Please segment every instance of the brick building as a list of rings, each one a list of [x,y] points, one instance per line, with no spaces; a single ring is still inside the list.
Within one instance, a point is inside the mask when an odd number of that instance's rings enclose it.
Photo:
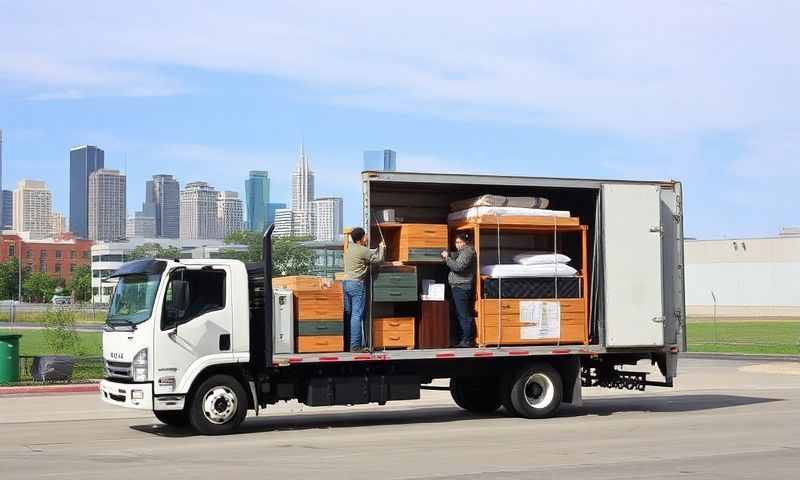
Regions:
[[[81,266],[90,266],[91,260],[90,256],[92,240],[76,239],[72,234],[66,233],[55,238],[47,239],[31,239],[27,236],[15,234],[0,234],[0,262],[4,262],[11,258],[17,259],[17,253],[21,251],[22,267],[25,271],[44,272],[51,276],[64,278],[68,282],[71,278],[72,271]]]

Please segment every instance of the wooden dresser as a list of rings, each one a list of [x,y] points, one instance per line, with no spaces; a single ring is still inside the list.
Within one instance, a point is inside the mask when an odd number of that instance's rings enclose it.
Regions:
[[[415,345],[415,321],[414,317],[388,317],[386,318],[377,318],[373,319],[373,348],[378,349],[413,349]]]
[[[344,308],[342,287],[341,282],[326,283],[318,277],[286,277],[273,279],[273,284],[292,289],[294,302],[296,349],[298,353],[343,352],[344,348],[343,334],[344,330],[343,314]]]

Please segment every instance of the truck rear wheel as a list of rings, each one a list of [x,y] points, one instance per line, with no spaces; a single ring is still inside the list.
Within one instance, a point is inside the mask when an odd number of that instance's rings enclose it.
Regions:
[[[188,425],[189,421],[188,416],[184,410],[176,410],[174,411],[154,411],[154,414],[160,422],[170,426],[177,427],[184,427]]]
[[[484,414],[494,412],[500,407],[501,403],[497,382],[490,380],[472,380],[453,378],[450,382],[450,390],[452,398],[458,406],[468,411]]]
[[[246,417],[248,406],[248,401],[245,390],[239,381],[228,375],[213,375],[200,384],[194,394],[189,411],[189,419],[192,426],[200,433],[207,435],[215,435],[226,434],[234,432]]]
[[[514,377],[507,395],[509,396],[508,400],[517,415],[527,418],[543,418],[552,416],[560,405],[562,397],[562,383],[560,375],[552,366],[542,363],[537,363],[523,369]]]

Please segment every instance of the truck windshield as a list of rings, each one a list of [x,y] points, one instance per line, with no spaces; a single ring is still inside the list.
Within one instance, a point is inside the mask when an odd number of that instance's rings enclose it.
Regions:
[[[109,325],[118,324],[139,324],[150,318],[161,277],[159,274],[128,274],[120,277],[114,292],[106,321]]]

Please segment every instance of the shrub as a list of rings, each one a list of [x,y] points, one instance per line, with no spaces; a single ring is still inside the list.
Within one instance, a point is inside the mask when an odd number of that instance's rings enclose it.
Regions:
[[[82,352],[80,340],[75,327],[75,314],[71,309],[63,307],[49,308],[45,314],[43,325],[45,326],[44,335],[46,341],[53,351],[62,354],[69,354],[80,355]]]

